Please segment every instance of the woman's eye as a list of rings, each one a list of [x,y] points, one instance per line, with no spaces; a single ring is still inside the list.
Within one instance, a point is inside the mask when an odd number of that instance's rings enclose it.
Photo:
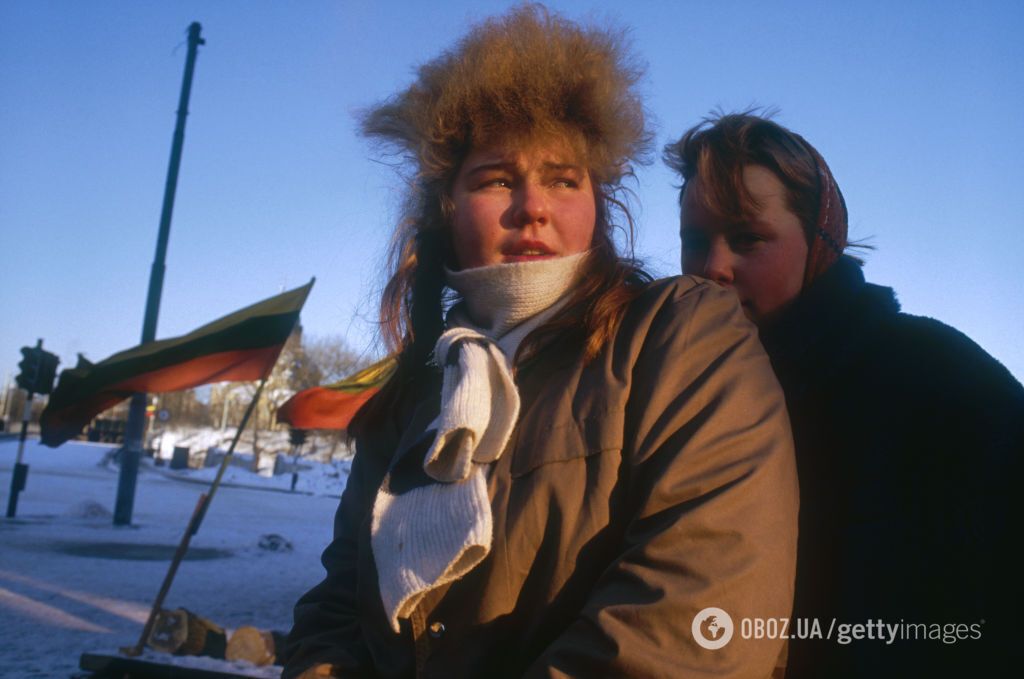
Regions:
[[[749,232],[735,234],[730,237],[730,245],[734,250],[743,251],[748,251],[756,248],[766,240],[763,237],[755,233]]]
[[[576,180],[571,178],[567,178],[563,177],[555,180],[552,184],[554,187],[565,188],[577,188],[580,183]]]
[[[511,181],[504,177],[491,177],[483,180],[479,183],[478,188],[507,188],[511,186]]]

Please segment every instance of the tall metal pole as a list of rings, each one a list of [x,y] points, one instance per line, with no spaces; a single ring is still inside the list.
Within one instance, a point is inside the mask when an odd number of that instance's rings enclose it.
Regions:
[[[186,119],[198,46],[206,43],[200,36],[201,24],[194,22],[188,27],[188,48],[166,183],[155,257],[152,265],[141,342],[152,342],[155,337],[165,269],[165,261],[183,143]],[[146,394],[138,393],[132,397],[124,442],[120,455],[121,461],[116,502],[113,521],[114,525],[130,525],[132,515],[145,420]]]

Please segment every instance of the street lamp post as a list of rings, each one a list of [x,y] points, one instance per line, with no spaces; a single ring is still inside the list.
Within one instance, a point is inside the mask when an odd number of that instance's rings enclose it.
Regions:
[[[206,43],[200,35],[201,25],[194,21],[188,28],[188,48],[166,183],[155,257],[152,266],[141,340],[143,344],[155,340],[156,329],[164,276],[166,254],[184,137],[185,125],[198,46]],[[116,501],[113,521],[114,525],[130,525],[145,425],[146,393],[135,393],[131,399],[123,446],[120,455],[120,468]]]

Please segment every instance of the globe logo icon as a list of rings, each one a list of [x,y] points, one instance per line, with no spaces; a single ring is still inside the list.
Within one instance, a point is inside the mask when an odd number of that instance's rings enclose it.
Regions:
[[[729,614],[722,609],[715,607],[706,607],[695,615],[691,628],[695,641],[703,648],[713,650],[724,647],[732,638],[734,631],[734,624]]]
[[[701,621],[701,627],[702,637],[712,640],[718,640],[725,631],[725,630],[718,622],[718,616],[714,615],[708,615]]]

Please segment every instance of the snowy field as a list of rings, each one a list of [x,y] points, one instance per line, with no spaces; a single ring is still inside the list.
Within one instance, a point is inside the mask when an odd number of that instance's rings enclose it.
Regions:
[[[30,467],[26,490],[20,493],[17,518],[0,520],[0,677],[21,679],[66,678],[78,672],[78,659],[82,652],[115,653],[118,647],[134,645],[193,509],[214,469],[173,472],[147,462],[140,470],[131,527],[112,526],[118,474],[115,466],[103,463],[112,445],[70,442],[55,450],[27,441],[24,460]],[[198,533],[192,539],[190,553],[214,558],[184,560],[163,607],[186,608],[230,630],[242,625],[286,631],[290,628],[292,606],[299,596],[323,577],[318,557],[330,539],[332,521],[348,468],[344,465],[317,465],[300,475],[296,493],[288,492],[290,475],[268,478],[231,466]],[[16,440],[0,440],[0,497],[5,508],[17,447]],[[260,537],[274,532],[292,543],[292,551],[271,551],[259,547]],[[154,551],[166,556],[153,561]]]

